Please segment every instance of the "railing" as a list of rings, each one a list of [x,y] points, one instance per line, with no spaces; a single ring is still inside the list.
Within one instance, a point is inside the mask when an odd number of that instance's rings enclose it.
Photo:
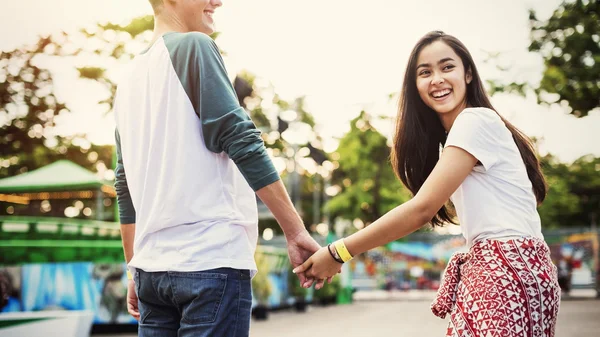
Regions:
[[[88,261],[93,262],[123,262],[123,257],[119,225],[115,223],[92,220],[40,217],[5,217],[0,217],[0,265],[16,265],[29,263]]]

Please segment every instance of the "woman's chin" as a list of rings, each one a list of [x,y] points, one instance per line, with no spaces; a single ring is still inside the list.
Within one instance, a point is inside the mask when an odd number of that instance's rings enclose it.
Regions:
[[[442,115],[449,114],[454,112],[458,109],[458,105],[450,104],[432,104],[431,108],[438,114]]]

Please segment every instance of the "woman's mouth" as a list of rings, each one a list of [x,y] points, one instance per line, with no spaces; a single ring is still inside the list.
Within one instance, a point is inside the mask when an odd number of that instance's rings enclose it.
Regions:
[[[431,97],[436,100],[442,100],[448,96],[452,91],[451,89],[444,89],[440,90],[432,91],[430,94]]]

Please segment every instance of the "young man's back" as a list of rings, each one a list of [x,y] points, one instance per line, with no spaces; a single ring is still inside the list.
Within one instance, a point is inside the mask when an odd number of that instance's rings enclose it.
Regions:
[[[253,258],[257,237],[257,212],[254,192],[234,162],[240,165],[253,188],[257,190],[278,180],[279,176],[266,156],[259,133],[237,101],[223,65],[215,62],[221,60],[218,49],[210,37],[202,33],[181,33],[172,32],[164,35],[133,61],[128,71],[119,84],[115,100],[118,148],[127,173],[126,182],[136,214],[136,236],[135,253],[130,266],[149,271],[194,271],[223,267],[256,270]],[[227,154],[232,148],[236,149],[231,160]]]
[[[257,239],[257,213],[255,192],[272,212],[285,234],[292,266],[297,267],[320,247],[310,236],[294,207],[266,151],[260,134],[239,102],[227,75],[219,50],[208,34],[214,33],[213,12],[222,5],[221,0],[151,0],[155,15],[154,37],[150,47],[132,61],[128,70],[122,74],[115,97],[116,137],[117,149],[116,186],[125,258],[134,275],[128,282],[127,311],[139,321],[139,336],[201,336],[248,337],[252,301],[250,277],[256,270],[254,255]],[[302,272],[298,277],[306,287],[316,281],[318,289],[323,286],[324,280],[307,279]]]

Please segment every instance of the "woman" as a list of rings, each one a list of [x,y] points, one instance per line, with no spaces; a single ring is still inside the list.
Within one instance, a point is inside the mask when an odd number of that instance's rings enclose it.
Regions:
[[[556,268],[551,262],[549,250],[543,239],[537,207],[544,199],[547,187],[532,145],[525,135],[498,114],[490,103],[472,58],[465,46],[455,37],[436,31],[424,36],[413,49],[406,71],[399,106],[399,115],[392,156],[392,162],[397,175],[414,196],[411,200],[395,208],[364,229],[318,251],[295,271],[320,280],[334,275],[342,264],[356,255],[409,234],[426,224],[439,225],[453,221],[454,215],[446,202],[452,200],[470,251],[466,254],[455,254],[447,266],[438,294],[432,305],[432,312],[443,319],[447,313],[451,315],[447,336],[554,336],[560,297]]]

